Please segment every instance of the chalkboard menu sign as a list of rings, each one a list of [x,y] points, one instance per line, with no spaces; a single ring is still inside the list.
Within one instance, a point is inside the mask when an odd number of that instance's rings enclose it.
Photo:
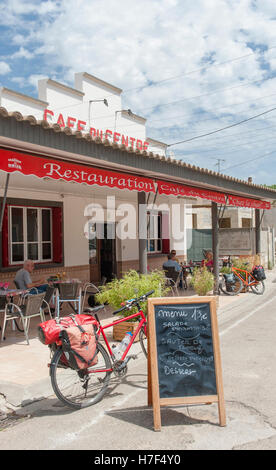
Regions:
[[[225,425],[224,405],[217,324],[215,299],[211,297],[199,297],[181,298],[149,298],[148,321],[149,329],[148,350],[149,404],[153,404],[154,412],[155,430],[161,430],[161,423],[160,406],[164,405],[181,404],[208,403],[219,402],[220,424]]]

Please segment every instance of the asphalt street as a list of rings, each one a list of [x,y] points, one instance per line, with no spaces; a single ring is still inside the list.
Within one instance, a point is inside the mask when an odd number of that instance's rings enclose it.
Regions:
[[[128,374],[122,379],[113,378],[107,394],[100,403],[92,407],[78,411],[73,411],[63,406],[54,396],[27,406],[20,411],[25,418],[0,433],[0,449],[26,449],[63,450],[67,449],[112,450],[128,449],[145,450],[181,450],[276,449],[276,410],[275,399],[276,377],[275,371],[276,355],[275,347],[276,339],[276,283],[271,283],[262,297],[251,293],[218,314],[227,422],[227,427],[219,427],[217,405],[180,407],[162,409],[162,432],[153,432],[153,410],[147,406],[147,364],[139,345],[135,345],[138,355],[138,360],[129,362]]]

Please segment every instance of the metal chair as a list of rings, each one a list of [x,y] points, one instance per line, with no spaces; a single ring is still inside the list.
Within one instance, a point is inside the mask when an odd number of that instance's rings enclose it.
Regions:
[[[178,285],[180,280],[181,272],[182,271],[176,271],[174,267],[173,266],[171,267],[163,267],[164,272],[166,277],[167,282],[167,286],[170,287],[173,294],[179,296]]]
[[[45,293],[39,294],[30,294],[25,297],[25,303],[20,305],[10,302],[6,304],[5,309],[1,340],[3,340],[6,327],[6,323],[9,321],[15,320],[20,318],[22,322],[24,332],[27,343],[29,346],[29,341],[28,334],[30,323],[30,319],[36,316],[40,316],[41,322],[45,321],[44,313],[42,307],[42,305]]]
[[[86,297],[86,295],[90,295],[93,296],[98,293],[100,293],[100,291],[98,287],[92,283],[86,283],[82,292],[83,298],[81,310],[83,313]],[[93,307],[91,304],[90,307]],[[104,308],[105,310],[105,307]]]
[[[6,296],[0,296],[0,313],[3,312],[1,313],[5,313],[5,309],[8,302]],[[2,329],[0,326],[0,330]]]
[[[52,319],[52,310],[50,306],[50,303],[53,297],[55,290],[56,289],[52,286],[48,286],[43,299],[42,308],[45,316],[45,311],[47,310],[49,314],[51,319]],[[55,309],[54,310],[55,312]]]
[[[56,317],[59,318],[60,314],[60,305],[64,303],[64,302],[68,302],[71,307],[75,313],[81,313],[81,283],[77,282],[70,283],[57,283],[56,310]],[[78,304],[78,312],[76,309],[76,304]],[[74,306],[71,304],[74,303]]]

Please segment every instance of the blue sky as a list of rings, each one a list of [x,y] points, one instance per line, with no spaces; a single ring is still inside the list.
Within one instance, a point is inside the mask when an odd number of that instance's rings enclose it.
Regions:
[[[9,2],[0,1],[0,85],[37,97],[36,80],[47,76],[73,86],[74,72],[86,71],[124,89],[124,105],[136,113],[147,118],[148,136],[170,143],[189,139],[233,124],[276,107],[276,0],[198,0],[194,2],[187,0],[86,0],[9,0]],[[217,159],[221,159],[221,171],[243,179],[252,176],[255,183],[264,184],[276,184],[276,111],[227,130],[183,144],[170,147],[169,152],[175,157],[204,168],[216,169]]]

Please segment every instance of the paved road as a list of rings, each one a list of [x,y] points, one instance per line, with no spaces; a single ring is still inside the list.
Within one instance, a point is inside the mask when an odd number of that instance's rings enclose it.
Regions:
[[[109,394],[98,404],[90,408],[74,412],[62,406],[55,397],[35,403],[23,409],[23,413],[30,413],[31,417],[8,429],[0,434],[0,448],[5,449],[128,449],[148,450],[159,449],[163,450],[178,449],[276,449],[276,407],[275,402],[276,376],[275,372],[276,354],[276,284],[271,284],[264,296],[250,295],[219,313],[219,323],[227,420],[227,425],[224,429],[218,426],[217,405],[191,407],[167,408],[162,410],[162,432],[156,433],[152,430],[153,422],[152,410],[147,407],[147,380],[146,361],[141,353],[136,361],[130,362],[127,376],[121,381],[114,379],[109,390]]]

